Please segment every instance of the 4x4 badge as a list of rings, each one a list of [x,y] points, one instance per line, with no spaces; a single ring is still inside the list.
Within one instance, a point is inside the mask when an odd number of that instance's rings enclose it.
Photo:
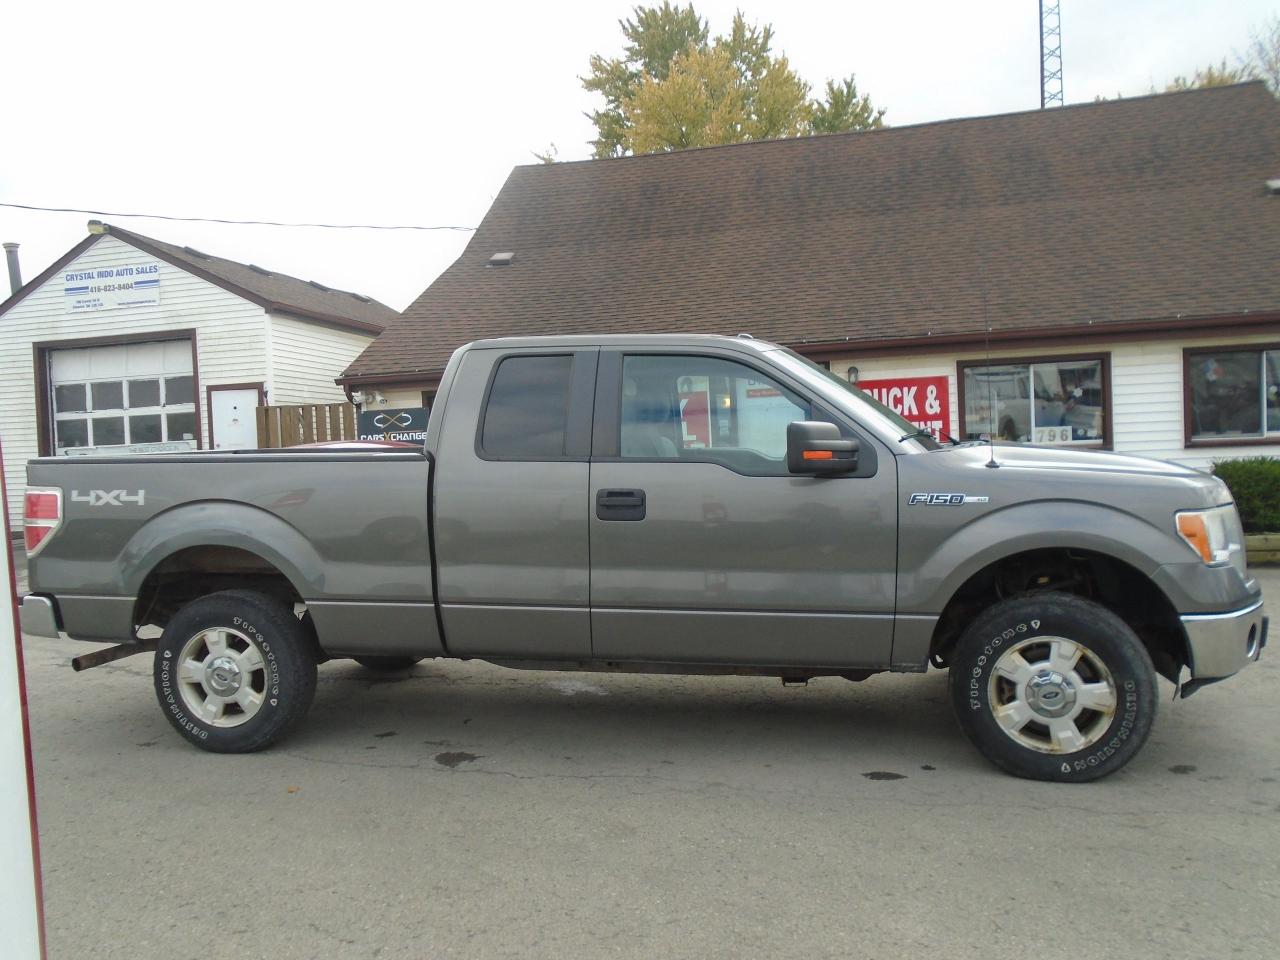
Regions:
[[[70,498],[72,502],[86,503],[93,507],[104,506],[122,506],[126,503],[133,503],[139,506],[144,506],[145,490],[139,490],[134,494],[124,490],[92,490],[85,493],[72,490]]]

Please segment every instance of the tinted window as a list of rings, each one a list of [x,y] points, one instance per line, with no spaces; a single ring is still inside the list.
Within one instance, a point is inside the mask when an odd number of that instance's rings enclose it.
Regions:
[[[564,457],[572,360],[570,356],[507,357],[500,364],[493,382],[484,416],[481,445],[486,454],[497,458],[532,459]]]
[[[160,399],[159,380],[153,379],[129,380],[129,404],[131,408],[160,406]]]
[[[87,410],[86,393],[86,386],[83,384],[57,385],[54,390],[55,398],[55,411],[60,412],[83,412]]]
[[[621,407],[620,448],[623,458],[716,461],[746,474],[786,475],[787,424],[811,419],[810,404],[779,383],[743,364],[710,356],[629,356],[624,359]]]
[[[1191,396],[1192,434],[1194,438],[1227,438],[1257,436],[1280,428],[1280,399],[1277,388],[1280,372],[1275,352],[1267,353],[1256,350],[1191,354],[1189,358],[1189,381]]]
[[[165,405],[185,404],[194,402],[193,376],[178,376],[165,378]]]
[[[159,414],[131,416],[129,421],[130,443],[152,443],[161,441],[161,419]]]
[[[124,417],[99,417],[92,420],[93,435],[93,446],[121,445],[125,443]]]
[[[123,408],[123,387],[120,381],[94,383],[91,388],[93,407],[95,411]]]

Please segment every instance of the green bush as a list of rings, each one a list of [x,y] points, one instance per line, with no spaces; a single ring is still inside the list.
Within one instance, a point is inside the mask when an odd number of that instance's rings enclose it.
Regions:
[[[1258,457],[1216,461],[1212,471],[1225,482],[1231,490],[1246,533],[1280,532],[1280,458]]]

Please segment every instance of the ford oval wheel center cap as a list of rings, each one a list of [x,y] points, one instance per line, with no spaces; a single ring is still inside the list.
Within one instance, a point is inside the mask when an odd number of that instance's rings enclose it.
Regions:
[[[1076,702],[1076,689],[1068,678],[1059,672],[1051,670],[1042,670],[1028,681],[1026,689],[1026,701],[1033,711],[1043,717],[1054,718],[1063,716],[1071,712]]]
[[[205,667],[205,681],[209,690],[218,696],[227,697],[233,696],[240,688],[242,681],[242,675],[240,667],[234,658],[225,655],[212,658]]]

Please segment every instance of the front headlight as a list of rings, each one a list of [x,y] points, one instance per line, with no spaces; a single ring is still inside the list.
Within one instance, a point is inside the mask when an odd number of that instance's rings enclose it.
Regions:
[[[1177,532],[1206,565],[1221,566],[1234,563],[1244,574],[1243,532],[1233,503],[1221,506],[1203,510],[1181,511],[1176,514]]]

